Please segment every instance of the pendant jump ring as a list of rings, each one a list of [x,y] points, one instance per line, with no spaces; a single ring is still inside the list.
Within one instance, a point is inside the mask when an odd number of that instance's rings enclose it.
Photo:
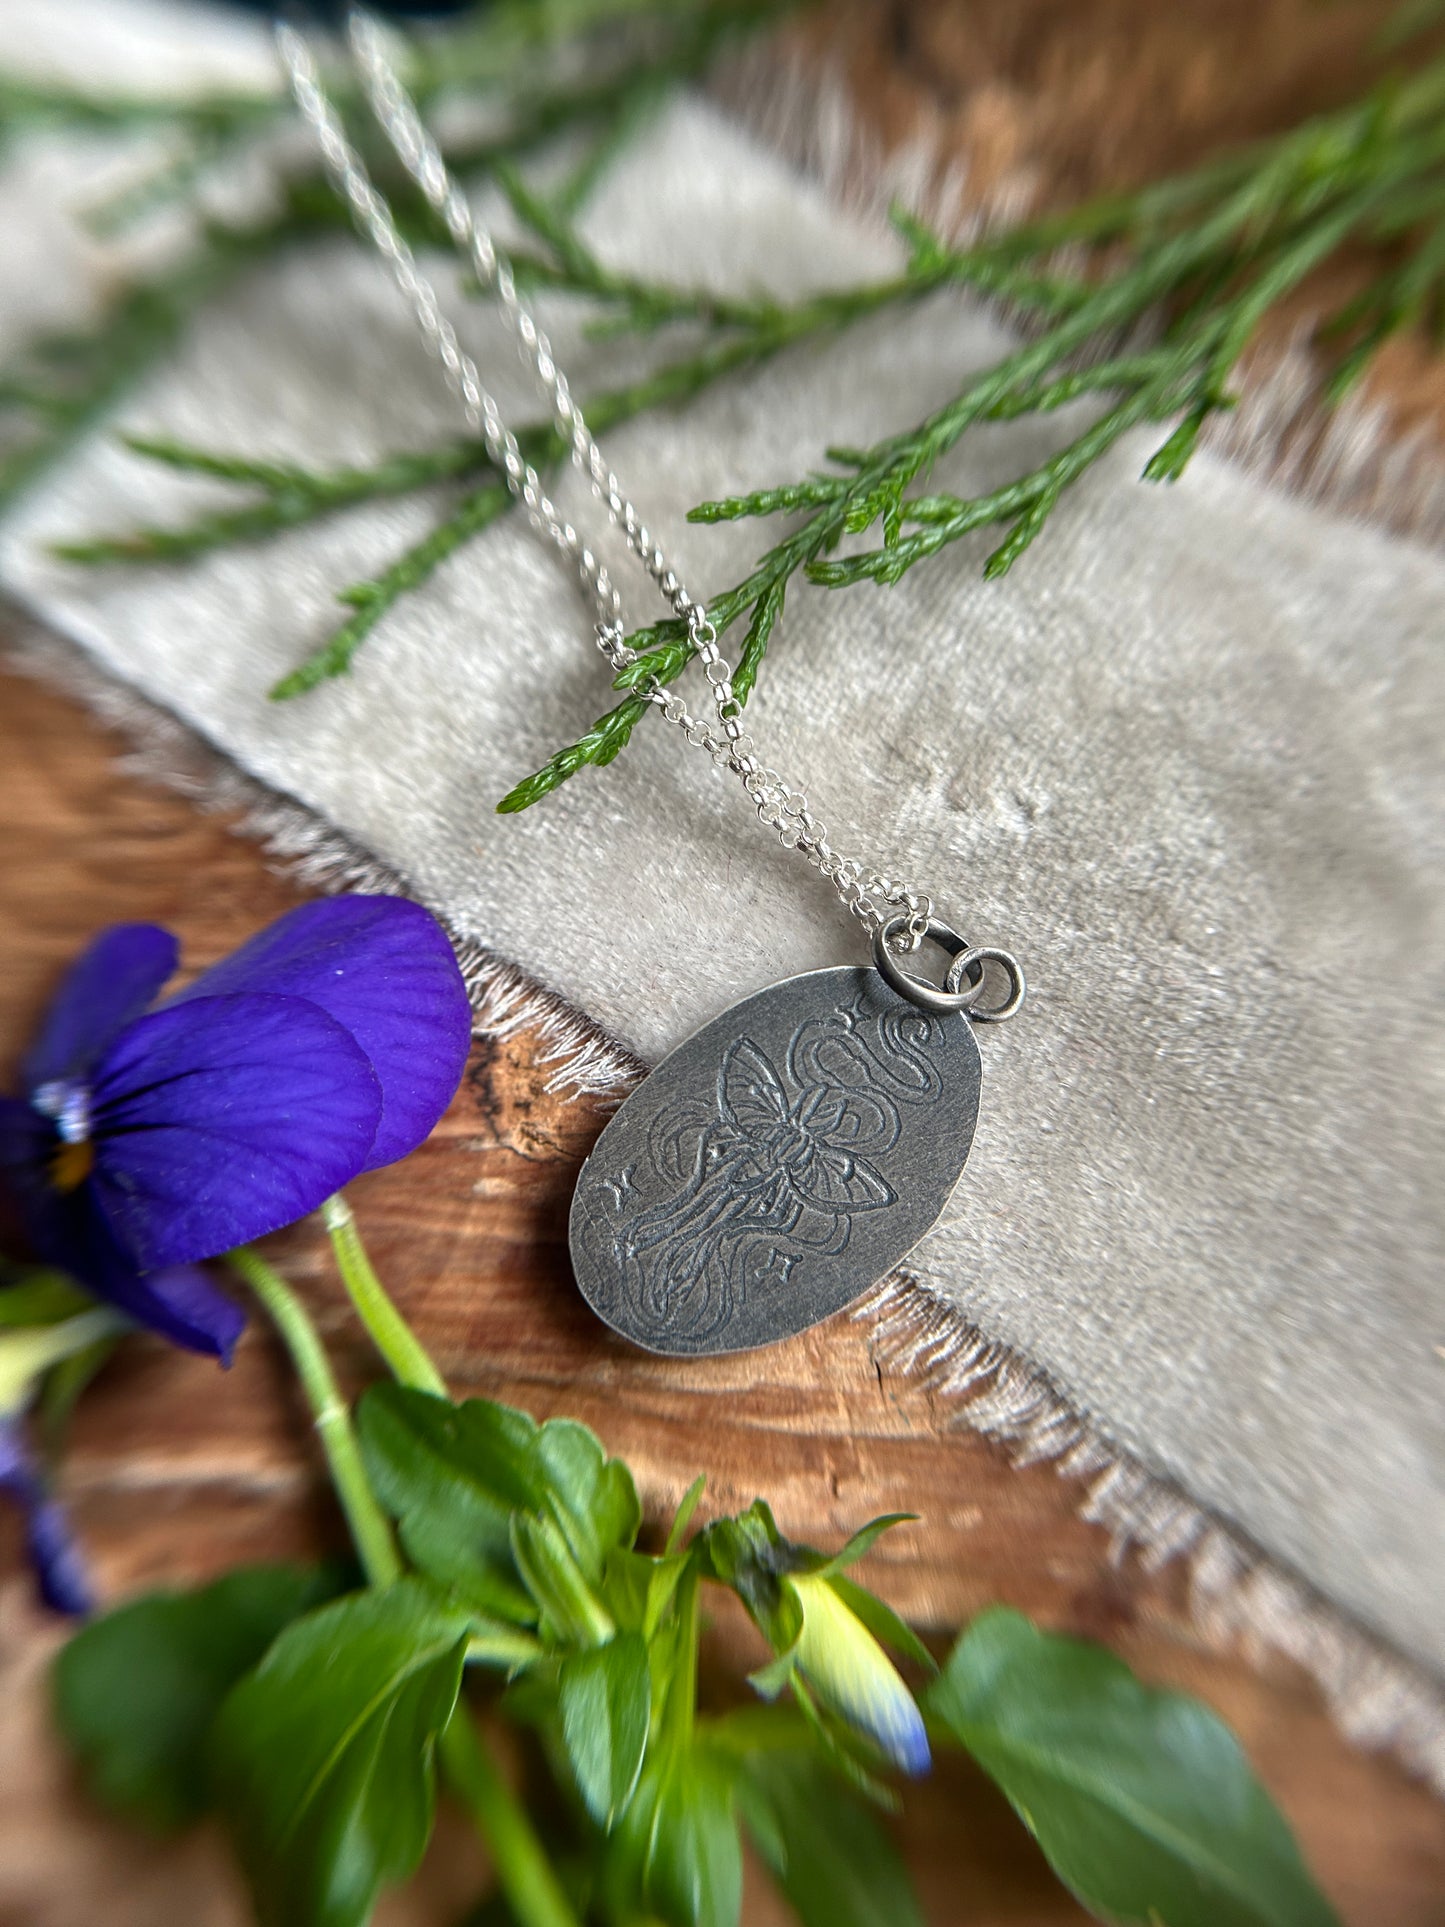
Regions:
[[[911,915],[902,912],[888,919],[876,930],[873,939],[874,962],[883,977],[895,991],[920,1008],[936,1014],[967,1013],[984,988],[985,972],[982,958],[977,956],[966,939],[942,921],[929,917],[922,935],[946,951],[971,977],[966,989],[955,988],[952,968],[947,989],[939,987],[903,968],[892,946],[896,940],[910,933]]]
[[[971,946],[966,939],[940,920],[930,917],[922,935],[949,953],[952,960],[942,989],[904,968],[891,944],[911,931],[911,917],[905,913],[890,918],[875,931],[873,940],[874,960],[879,972],[894,990],[917,1006],[936,1014],[966,1013],[975,1022],[1001,1022],[1015,1014],[1025,1000],[1026,984],[1021,966],[1009,952],[989,946]],[[1001,1003],[980,1005],[990,963],[1002,970],[1008,979],[1008,992]]]
[[[965,995],[969,996],[968,1013],[974,1022],[1004,1022],[1018,1011],[1025,999],[1026,985],[1023,970],[1011,953],[997,948],[981,946],[962,951],[955,956],[945,979],[946,990],[958,991],[960,980],[967,974],[969,981]],[[983,1006],[975,1001],[983,989],[987,964],[994,964],[1006,975],[1009,985],[1008,993],[1000,1004]]]

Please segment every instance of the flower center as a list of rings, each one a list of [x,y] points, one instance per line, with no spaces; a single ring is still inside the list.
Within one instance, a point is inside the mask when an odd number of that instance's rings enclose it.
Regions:
[[[32,1108],[54,1121],[60,1141],[50,1160],[49,1177],[54,1188],[65,1194],[75,1190],[89,1174],[94,1165],[94,1149],[90,1134],[90,1093],[85,1086],[64,1079],[40,1085],[31,1095]]]
[[[68,1193],[76,1189],[90,1173],[94,1163],[94,1148],[89,1140],[73,1143],[63,1143],[57,1147],[49,1165],[49,1176],[52,1186],[62,1193]]]

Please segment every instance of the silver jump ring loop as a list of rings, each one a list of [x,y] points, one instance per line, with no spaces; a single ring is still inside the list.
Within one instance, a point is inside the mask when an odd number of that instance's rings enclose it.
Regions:
[[[965,963],[963,969],[977,971],[966,988],[940,988],[902,967],[893,944],[910,933],[910,915],[902,912],[888,919],[875,932],[873,940],[874,961],[881,975],[895,991],[920,1008],[936,1014],[967,1013],[983,989],[985,974],[983,962]],[[929,916],[922,936],[946,951],[954,960],[973,959],[976,955],[965,938],[943,922]],[[953,983],[953,969],[948,980]]]
[[[1012,1017],[1023,1004],[1026,993],[1026,982],[1021,966],[1011,953],[997,948],[981,946],[962,951],[955,956],[945,979],[945,989],[956,992],[966,973],[969,981],[965,994],[969,997],[968,1014],[974,1022],[1000,1022]],[[1000,1004],[986,1005],[975,1002],[982,991],[989,963],[995,965],[1006,975],[1009,985],[1008,993]]]

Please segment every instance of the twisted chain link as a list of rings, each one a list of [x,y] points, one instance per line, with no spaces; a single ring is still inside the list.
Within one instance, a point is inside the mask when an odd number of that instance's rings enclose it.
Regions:
[[[686,628],[710,688],[716,723],[692,717],[682,699],[651,675],[637,689],[718,766],[738,777],[761,822],[829,880],[841,901],[875,938],[885,925],[904,918],[903,948],[917,947],[933,914],[931,900],[835,851],[805,792],[758,761],[714,626],[702,604],[691,596],[605,460],[541,328],[519,297],[510,266],[476,216],[392,65],[374,21],[358,10],[348,18],[348,43],[372,113],[395,153],[484,289],[489,290],[551,410],[552,420],[631,553]],[[596,642],[615,673],[638,660],[624,639],[621,596],[601,561],[555,506],[465,349],[324,90],[310,46],[292,27],[280,24],[275,41],[300,113],[315,137],[324,163],[362,233],[386,261],[467,420],[535,527],[568,556],[597,608]]]

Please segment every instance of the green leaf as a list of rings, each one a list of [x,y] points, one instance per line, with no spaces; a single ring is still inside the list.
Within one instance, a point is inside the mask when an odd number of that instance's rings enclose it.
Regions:
[[[584,282],[601,276],[601,269],[567,217],[527,184],[516,170],[506,162],[498,162],[493,169],[493,177],[518,216],[552,251],[561,267],[573,278]]]
[[[860,534],[870,528],[874,521],[900,508],[900,483],[890,476],[855,501],[845,514],[843,527],[847,533]]]
[[[559,1534],[569,1569],[560,1582],[570,1594],[578,1574],[590,1593],[600,1587],[610,1551],[633,1544],[642,1513],[632,1477],[622,1462],[608,1459],[599,1439],[584,1426],[561,1418],[539,1426],[524,1413],[481,1399],[454,1404],[428,1393],[386,1383],[369,1389],[359,1404],[357,1422],[364,1456],[376,1495],[399,1522],[403,1545],[417,1567],[491,1616],[531,1624],[537,1609],[519,1578],[512,1521],[516,1514],[536,1515],[549,1527],[534,1550],[544,1573],[556,1566],[548,1532]]]
[[[542,1635],[558,1643],[596,1645],[610,1639],[616,1628],[600,1599],[594,1594],[558,1526],[550,1518],[520,1513],[513,1515],[511,1531],[514,1560],[528,1590],[539,1610]]]
[[[545,1488],[545,1503],[562,1530],[582,1572],[593,1585],[601,1580],[606,1553],[615,1546],[631,1547],[641,1523],[641,1506],[631,1474],[622,1462],[608,1459],[598,1438],[586,1427],[571,1420],[557,1419],[542,1425],[534,1442],[534,1463]]]
[[[674,1776],[654,1816],[653,1844],[646,1891],[649,1901],[668,1920],[704,1927],[734,1927],[740,1916],[742,1881],[741,1847],[730,1782],[712,1762],[703,1759],[689,1776]]]
[[[776,1700],[793,1680],[797,1664],[796,1638],[768,1662],[748,1675],[748,1683],[766,1700]],[[801,1631],[801,1618],[797,1630]]]
[[[919,1515],[912,1513],[892,1513],[874,1518],[851,1536],[840,1550],[829,1558],[820,1571],[828,1573],[838,1572],[862,1558],[883,1534],[902,1524],[916,1523]]]
[[[62,1273],[47,1268],[17,1268],[16,1281],[12,1283],[0,1277],[0,1329],[48,1325],[61,1322],[92,1307],[96,1301]]]
[[[468,1611],[469,1633],[466,1656],[468,1665],[482,1665],[495,1668],[511,1676],[523,1671],[545,1657],[545,1648],[533,1634],[505,1621],[492,1620]]]
[[[397,1519],[403,1546],[414,1565],[486,1613],[526,1625],[536,1620],[535,1608],[517,1576],[511,1552],[510,1520],[513,1509],[533,1507],[541,1497],[532,1474],[532,1447],[538,1428],[527,1415],[482,1399],[454,1405],[433,1395],[390,1384],[377,1384],[364,1394],[357,1407],[357,1429],[371,1485],[382,1505]]]
[[[629,697],[598,720],[576,743],[556,752],[542,768],[519,783],[496,805],[497,813],[516,813],[531,806],[587,765],[604,766],[614,760],[629,740],[632,730],[652,705],[648,697]]]
[[[639,1632],[648,1640],[654,1634],[688,1564],[688,1553],[668,1553],[661,1556],[646,1555],[624,1547],[616,1547],[607,1556],[602,1589],[603,1601],[619,1626]]]
[[[1193,454],[1209,412],[1208,408],[1200,407],[1191,411],[1161,446],[1150,456],[1142,472],[1143,479],[1162,482],[1174,482],[1181,477]]]
[[[632,1797],[642,1765],[648,1736],[651,1708],[651,1681],[646,1641],[636,1632],[625,1632],[601,1646],[567,1656],[559,1672],[559,1695],[564,1740],[580,1790],[592,1816],[609,1831]]]
[[[613,1910],[623,1916],[638,1911],[638,1901],[670,1927],[735,1927],[740,1915],[742,1882],[741,1844],[734,1807],[734,1766],[703,1744],[696,1743],[648,1758],[632,1801],[614,1837],[616,1847],[609,1873],[615,1883],[620,1875],[628,1901]]]
[[[685,630],[679,635],[665,638],[654,645],[646,645],[646,638],[667,625],[654,625],[652,629],[635,631],[627,639],[628,645],[638,651],[636,660],[620,669],[613,680],[612,687],[621,690],[645,687],[654,676],[662,684],[672,683],[691,661],[697,650]]]
[[[501,517],[512,506],[512,495],[504,483],[490,481],[464,494],[421,539],[406,550],[377,577],[347,586],[337,598],[355,612],[335,629],[324,642],[270,688],[271,701],[289,701],[346,672],[365,640],[398,599],[420,587],[465,542]],[[285,497],[271,496],[265,507],[278,524],[286,519],[289,507]],[[303,496],[295,504],[291,520],[305,519],[312,507]]]
[[[755,605],[732,678],[733,692],[739,702],[745,703],[750,696],[774,629],[783,611],[786,591],[787,577],[778,577],[762,594]]]
[[[790,512],[832,502],[844,492],[848,478],[815,474],[798,483],[760,489],[744,495],[702,502],[687,512],[687,519],[690,523],[709,524]]]
[[[1038,1840],[1054,1871],[1085,1905],[1109,1920],[1145,1927],[1334,1927],[1335,1915],[1311,1881],[1284,1820],[1253,1776],[1237,1741],[1215,1714],[1191,1697],[1144,1687],[1120,1660],[1099,1646],[1043,1633],[1017,1612],[998,1607],[980,1616],[964,1634],[925,1703],[997,1783]]]
[[[749,1756],[738,1790],[739,1803],[753,1840],[804,1927],[922,1927],[922,1918],[904,1865],[890,1837],[874,1816],[814,1753],[801,1747],[763,1751]]]
[[[57,1656],[54,1679],[57,1714],[62,1730],[80,1758],[92,1789],[103,1802],[160,1831],[178,1828],[198,1818],[210,1802],[203,1748],[213,1719],[228,1691],[257,1664],[285,1626],[336,1590],[333,1576],[280,1565],[237,1569],[212,1585],[187,1593],[156,1593],[127,1604],[84,1627]]]
[[[468,1630],[466,1616],[446,1609],[423,1583],[407,1579],[384,1591],[357,1594],[310,1615],[283,1632],[261,1665],[231,1692],[216,1722],[211,1755],[219,1805],[226,1815],[253,1893],[260,1927],[357,1927],[368,1918],[381,1887],[413,1872],[430,1836],[434,1813],[434,1749],[457,1701]]]
[[[699,1474],[688,1489],[678,1507],[669,1530],[666,1546],[667,1553],[671,1554],[680,1550],[697,1508],[706,1490],[707,1479],[706,1474]]]

